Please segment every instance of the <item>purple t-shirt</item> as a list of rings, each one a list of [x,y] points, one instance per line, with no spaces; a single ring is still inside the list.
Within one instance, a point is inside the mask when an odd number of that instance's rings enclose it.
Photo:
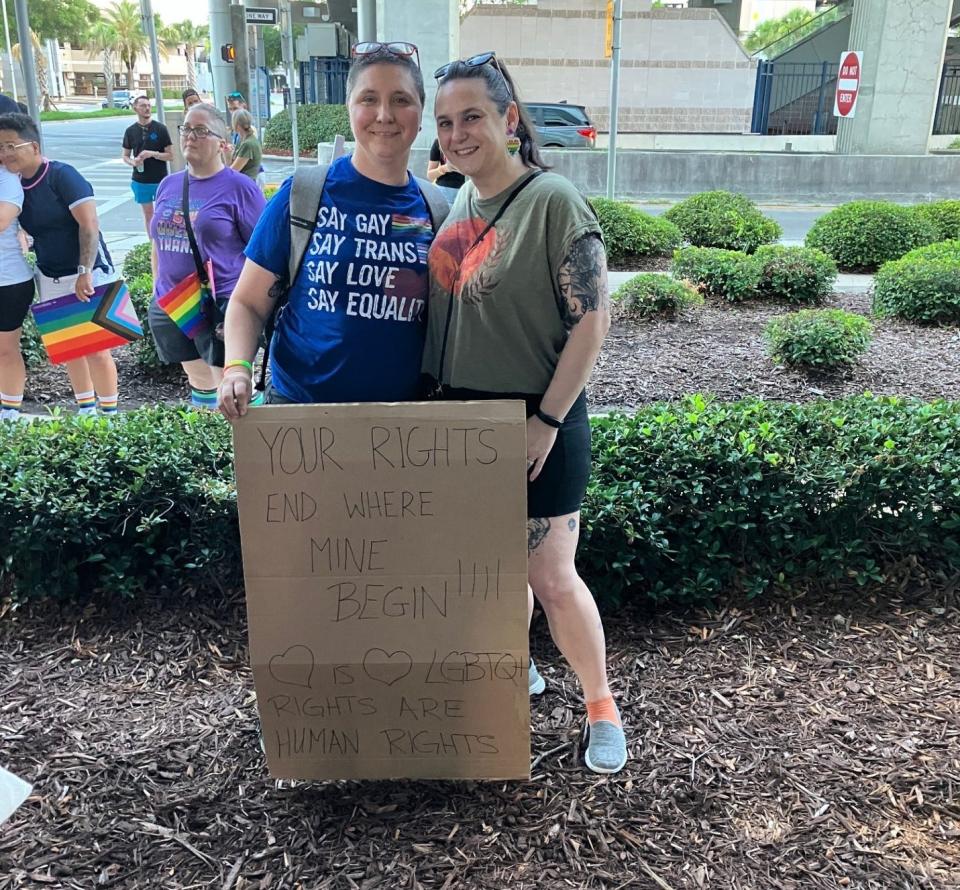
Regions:
[[[235,286],[245,259],[243,251],[265,206],[265,200],[260,189],[252,179],[228,167],[204,180],[190,176],[189,196],[191,221],[203,261],[212,261],[215,291],[219,299],[228,298]],[[160,184],[156,197],[150,233],[158,252],[158,273],[155,285],[155,295],[162,295],[196,270],[183,218],[183,171],[166,177]]]

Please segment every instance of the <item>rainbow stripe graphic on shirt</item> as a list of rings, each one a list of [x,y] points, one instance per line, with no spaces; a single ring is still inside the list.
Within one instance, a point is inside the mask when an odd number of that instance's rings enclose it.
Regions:
[[[51,363],[59,364],[135,340],[144,335],[124,281],[116,281],[96,288],[93,296],[86,302],[80,301],[74,293],[35,305],[32,310],[43,343]]]
[[[412,236],[423,234],[427,234],[432,235],[433,231],[432,224],[428,218],[417,218],[401,214],[392,214],[391,234],[395,235]]]
[[[207,322],[202,312],[202,286],[198,275],[195,271],[169,291],[157,299],[158,306],[168,315],[186,336],[192,339],[206,326]]]

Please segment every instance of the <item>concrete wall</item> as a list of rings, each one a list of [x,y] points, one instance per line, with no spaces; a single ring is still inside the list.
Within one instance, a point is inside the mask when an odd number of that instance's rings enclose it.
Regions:
[[[616,196],[621,199],[676,199],[705,190],[724,189],[743,193],[760,202],[834,204],[868,197],[909,203],[944,198],[960,199],[960,154],[913,156],[859,156],[828,154],[766,153],[721,153],[666,151],[624,151],[618,153]],[[587,195],[605,194],[607,153],[601,151],[546,151],[548,161]],[[411,169],[420,174],[426,169],[427,151],[416,149],[411,158]]]
[[[715,10],[649,9],[650,0],[641,0],[641,10],[630,3],[623,20],[620,113],[620,128],[626,132],[679,132],[736,133],[749,132],[756,66]],[[524,97],[530,101],[567,101],[585,106],[598,127],[605,130],[609,121],[610,62],[604,58],[605,0],[539,0],[537,6],[478,5],[461,21],[461,52],[464,56],[495,49],[514,74]]]

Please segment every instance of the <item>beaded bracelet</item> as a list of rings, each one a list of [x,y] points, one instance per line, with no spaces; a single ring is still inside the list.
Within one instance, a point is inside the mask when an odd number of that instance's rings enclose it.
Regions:
[[[224,371],[234,367],[241,367],[247,370],[253,376],[253,364],[249,361],[238,359],[231,359],[224,364]]]

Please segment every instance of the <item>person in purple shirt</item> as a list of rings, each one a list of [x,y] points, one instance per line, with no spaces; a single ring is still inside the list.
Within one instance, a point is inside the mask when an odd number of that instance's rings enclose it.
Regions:
[[[158,305],[157,300],[197,270],[184,220],[184,176],[189,176],[189,214],[201,260],[209,268],[218,307],[224,311],[244,263],[244,249],[265,206],[265,198],[253,180],[225,166],[222,152],[229,138],[227,125],[214,106],[202,103],[190,107],[179,130],[182,151],[188,169],[164,178],[158,190],[150,230],[155,290],[149,313],[150,327],[162,362],[181,363],[191,385],[193,406],[215,409],[217,388],[222,377],[224,358],[222,327],[209,324],[191,340]]]

